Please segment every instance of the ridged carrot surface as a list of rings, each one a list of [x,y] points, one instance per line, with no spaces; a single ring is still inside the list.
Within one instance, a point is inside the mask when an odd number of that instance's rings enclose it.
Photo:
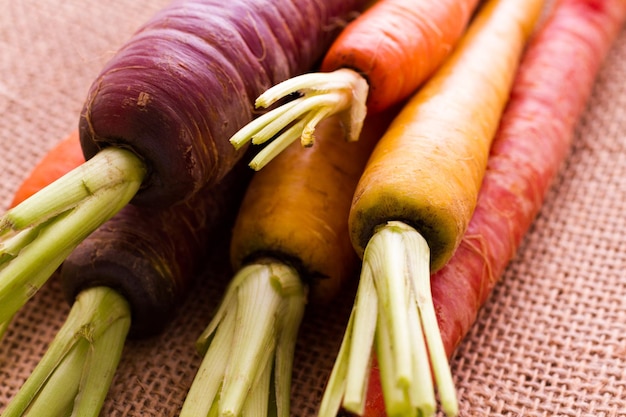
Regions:
[[[365,115],[382,111],[403,101],[427,80],[453,50],[464,32],[479,0],[381,0],[374,3],[344,28],[327,52],[321,64],[320,72],[307,73],[284,81],[264,92],[254,101],[257,107],[267,108],[288,95],[298,92],[301,97],[268,112],[239,130],[230,140],[237,149],[250,141],[254,144],[270,143],[254,157],[249,165],[255,169],[261,169],[290,142],[299,139],[303,146],[312,146],[315,138],[314,130],[318,122],[336,113],[344,120],[344,138],[351,141],[359,137]]]
[[[321,65],[321,70],[329,72],[342,68],[353,69],[367,80],[369,87],[367,102],[368,113],[374,113],[400,102],[414,92],[436,69],[452,51],[461,37],[479,1],[475,0],[380,0],[374,4],[342,31],[326,53]]]

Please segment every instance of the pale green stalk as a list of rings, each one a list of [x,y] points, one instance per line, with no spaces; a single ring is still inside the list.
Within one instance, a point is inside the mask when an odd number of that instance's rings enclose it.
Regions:
[[[118,148],[106,148],[91,159],[4,214],[0,219],[0,323],[5,323],[37,292],[74,248],[97,228],[129,203],[138,190],[145,175],[145,167],[138,157],[129,151]]]
[[[278,262],[268,261],[247,266],[241,269],[232,280],[214,317],[197,341],[198,350],[205,354],[202,363],[190,388],[179,417],[215,416],[220,417],[265,417],[269,415],[280,417],[290,417],[291,374],[297,333],[303,316],[306,302],[306,291],[295,269]]]
[[[99,415],[114,374],[120,359],[127,334],[130,327],[130,308],[125,298],[110,288],[102,287],[94,287],[83,291],[77,297],[64,324],[51,343],[47,351],[24,384],[3,412],[2,417],[13,417],[26,415],[39,416],[69,415],[79,417],[95,417]]]
[[[1,340],[4,336],[8,328],[11,323],[11,319],[7,319],[7,320],[1,323],[0,324],[0,338]]]
[[[429,265],[430,251],[426,241],[416,230],[401,222],[392,221],[378,228],[365,249],[361,276],[351,317],[327,387],[324,393],[318,417],[335,417],[342,406],[348,411],[358,415],[363,412],[364,408],[372,349],[372,326],[375,326],[375,351],[379,366],[381,382],[387,415],[393,417],[432,416],[436,411],[436,394],[438,394],[443,411],[449,416],[458,415],[458,403],[447,357],[439,330],[431,294]]]
[[[349,69],[341,69],[328,73],[314,73],[304,74],[287,80],[272,87],[259,96],[255,102],[257,108],[266,108],[294,93],[299,93],[301,97],[288,101],[260,116],[234,134],[229,140],[237,150],[249,142],[256,145],[272,140],[273,147],[252,159],[250,165],[257,171],[299,137],[303,146],[307,147],[314,145],[314,131],[318,123],[334,114],[338,114],[342,117],[346,131],[346,139],[352,141],[358,140],[367,111],[366,104],[369,88],[365,79],[356,72]],[[288,134],[282,134],[293,125],[298,125],[297,130],[292,129]]]
[[[363,412],[365,405],[365,392],[366,386],[361,382],[368,377],[370,369],[370,358],[374,342],[377,319],[378,304],[372,271],[368,264],[364,264],[361,275],[354,307],[354,328],[350,331],[360,337],[348,339],[351,341],[348,359],[348,367],[346,379],[346,385],[343,402],[345,408],[359,414]]]

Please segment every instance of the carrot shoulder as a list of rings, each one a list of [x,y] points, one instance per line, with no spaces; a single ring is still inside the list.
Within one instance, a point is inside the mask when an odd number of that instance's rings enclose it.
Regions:
[[[546,193],[569,152],[574,130],[593,88],[594,80],[609,49],[626,20],[626,4],[622,0],[599,2],[592,0],[556,0],[546,20],[534,36],[525,53],[515,80],[510,99],[492,147],[476,210],[458,249],[448,263],[431,277],[432,293],[442,339],[447,355],[451,356],[476,319],[476,315],[504,271],[541,207]],[[377,366],[372,368],[365,417],[378,417],[385,415]]]
[[[431,368],[444,411],[455,416],[458,407],[450,372],[438,329],[430,291],[430,273],[440,269],[454,253],[472,216],[485,170],[490,147],[508,99],[519,61],[541,11],[542,1],[514,0],[491,1],[485,4],[452,54],[422,88],[405,105],[376,146],[355,191],[349,220],[352,242],[363,263],[355,307],[322,405],[323,417],[336,413],[337,398],[343,396],[343,407],[357,414],[363,412],[365,388],[370,357],[368,347],[375,346],[380,367],[386,406],[389,415],[410,416],[419,410],[427,415],[435,411],[435,398],[430,375],[423,370]]]
[[[329,72],[342,68],[350,68],[365,78],[370,86],[366,103],[368,113],[375,113],[402,101],[415,91],[436,69],[451,52],[464,32],[472,14],[478,3],[478,0],[445,0],[431,1],[383,0],[377,2],[345,28],[339,35],[325,55],[321,67],[322,71]]]
[[[250,166],[258,170],[293,141],[299,139],[304,146],[313,146],[316,123],[331,115],[338,114],[344,121],[347,140],[356,140],[362,127],[363,119],[367,113],[377,113],[403,101],[425,81],[450,53],[464,32],[478,1],[474,0],[381,0],[376,2],[342,31],[325,55],[320,72],[304,74],[275,85],[257,98],[255,103],[257,107],[267,108],[286,96],[298,92],[302,96],[266,113],[243,128],[231,137],[231,142],[237,149],[250,141],[254,144],[261,144],[273,139],[251,162]],[[293,121],[293,126],[286,128]]]

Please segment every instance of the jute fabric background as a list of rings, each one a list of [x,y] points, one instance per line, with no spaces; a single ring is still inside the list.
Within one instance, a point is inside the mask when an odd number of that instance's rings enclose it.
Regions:
[[[479,315],[476,324],[453,356],[452,366],[463,416],[626,416],[626,196],[626,29],[616,42],[597,81],[593,96],[577,128],[573,149],[530,233]],[[0,208],[4,211],[20,181],[47,150],[76,127],[78,114],[93,76],[123,41],[168,0],[119,0],[113,3],[93,0],[0,0]],[[160,336],[146,340],[129,340],[102,413],[107,416],[175,416],[201,360],[194,351],[194,340],[206,326],[231,272],[218,253],[209,270],[198,279],[191,294]],[[69,311],[53,278],[17,315],[0,347],[0,408],[4,407],[37,363]],[[308,309],[298,342],[293,391],[293,416],[314,416],[353,299],[351,287],[330,310]]]

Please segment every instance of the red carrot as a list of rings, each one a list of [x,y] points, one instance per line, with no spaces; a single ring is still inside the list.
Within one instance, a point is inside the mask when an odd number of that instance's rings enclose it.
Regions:
[[[79,244],[63,263],[60,276],[62,286],[72,307],[65,323],[49,347],[47,352],[24,385],[4,411],[4,417],[22,415],[26,410],[33,415],[58,415],[56,410],[70,409],[79,416],[98,415],[121,355],[126,337],[145,337],[158,333],[175,312],[191,282],[202,266],[206,255],[229,230],[251,171],[244,164],[238,164],[213,188],[197,194],[184,202],[161,210],[148,207],[126,206]],[[34,169],[18,190],[19,195],[37,192],[36,186],[43,187],[57,175],[70,171],[84,160],[76,132],[50,150]]]
[[[299,92],[301,97],[269,112],[243,128],[230,139],[234,146],[239,147],[247,143],[260,144],[272,139],[272,143],[259,152],[250,165],[255,169],[260,169],[286,146],[299,138],[304,146],[313,146],[315,125],[329,115],[338,114],[344,119],[347,140],[357,140],[366,113],[376,113],[401,102],[417,89],[438,67],[450,53],[462,35],[479,0],[381,0],[376,2],[342,31],[326,54],[319,73],[304,74],[276,85],[257,98],[255,106],[267,108],[288,95]],[[298,122],[286,129],[291,122]]]
[[[431,277],[432,292],[442,338],[447,353],[450,357],[477,318],[477,314],[512,258],[542,205],[545,195],[569,152],[575,128],[593,88],[594,80],[610,47],[626,20],[626,3],[622,0],[557,0],[543,26],[539,29],[526,52],[513,87],[512,94],[490,154],[487,170],[478,199],[478,204],[465,236],[455,254],[445,267]],[[364,417],[381,417],[386,416],[378,376],[378,369],[373,367]]]
[[[79,242],[131,201],[135,204],[166,208],[181,202],[219,182],[244,153],[233,149],[226,139],[252,118],[251,99],[273,84],[308,70],[320,58],[347,18],[367,0],[232,0],[227,2],[215,0],[175,0],[141,28],[104,67],[90,88],[79,122],[82,149],[88,161],[0,217],[0,323],[9,319],[37,290]]]

